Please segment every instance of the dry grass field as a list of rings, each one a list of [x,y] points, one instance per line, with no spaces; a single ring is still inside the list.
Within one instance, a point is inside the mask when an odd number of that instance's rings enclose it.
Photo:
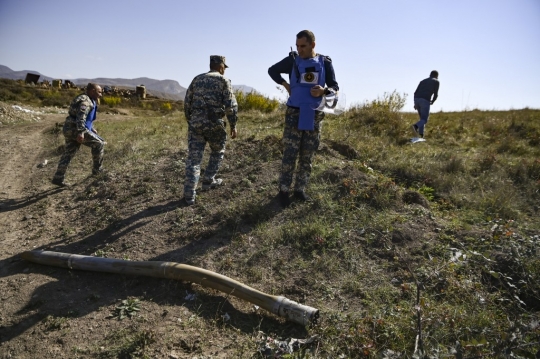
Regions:
[[[240,111],[237,139],[229,141],[220,175],[226,186],[199,194],[195,206],[185,207],[182,198],[188,131],[180,103],[142,105],[133,100],[100,105],[96,127],[108,143],[105,149],[105,174],[91,177],[91,151],[83,147],[71,164],[66,179],[75,185],[63,190],[50,183],[64,143],[57,124],[64,121],[66,107],[74,93],[44,91],[2,80],[0,93],[0,358],[481,358],[538,358],[540,354],[540,110],[433,112],[426,129],[426,142],[412,144],[410,126],[418,115],[403,111],[404,95],[393,93],[354,107],[339,116],[327,116],[322,131],[322,143],[316,155],[308,193],[313,200],[282,209],[276,194],[282,148],[283,109]],[[156,278],[71,270],[27,262],[19,254],[28,250],[43,250],[129,260],[178,262],[193,265],[230,277],[265,293],[280,295],[321,310],[318,322],[305,327],[287,321],[238,298],[193,283]],[[35,113],[18,112],[11,106],[18,105]]]

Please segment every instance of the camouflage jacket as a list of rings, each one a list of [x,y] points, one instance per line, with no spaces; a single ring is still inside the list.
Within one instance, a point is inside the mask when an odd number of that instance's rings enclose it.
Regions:
[[[232,129],[236,128],[238,108],[237,102],[233,92],[230,80],[226,78],[218,72],[213,71],[198,75],[194,78],[187,90],[184,103],[184,111],[186,118],[189,123],[196,121],[219,121],[226,115],[229,123]]]
[[[70,106],[66,120],[66,124],[71,128],[75,127],[78,133],[86,132],[87,130],[85,126],[86,119],[87,117],[94,107],[94,103],[92,99],[86,94],[81,94],[76,97],[72,102]]]

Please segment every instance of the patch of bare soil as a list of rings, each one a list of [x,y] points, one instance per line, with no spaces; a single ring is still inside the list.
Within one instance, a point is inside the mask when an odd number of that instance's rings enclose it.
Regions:
[[[221,171],[228,181],[226,188],[219,189],[213,205],[221,209],[201,222],[211,193],[200,193],[200,206],[184,207],[180,195],[171,195],[167,190],[183,181],[182,167],[177,164],[186,154],[181,150],[156,161],[143,173],[111,173],[97,178],[88,176],[68,189],[61,189],[50,184],[60,153],[50,153],[44,149],[52,147],[45,141],[57,141],[53,148],[63,144],[62,138],[51,134],[64,119],[65,114],[39,112],[39,120],[32,119],[33,112],[19,112],[2,103],[2,114],[9,114],[9,120],[0,129],[0,245],[0,358],[73,357],[134,357],[152,343],[151,357],[182,358],[204,353],[213,358],[226,357],[227,347],[234,347],[235,337],[214,343],[201,342],[201,331],[209,331],[201,322],[219,320],[224,313],[230,313],[232,324],[254,328],[260,324],[261,318],[253,313],[253,306],[234,298],[224,299],[222,293],[176,281],[68,270],[38,265],[19,259],[20,252],[35,249],[48,249],[62,252],[114,257],[136,260],[160,260],[200,264],[197,258],[208,251],[223,248],[231,239],[230,219],[226,214],[227,202],[233,200],[244,187],[259,186],[258,175],[265,172],[276,173],[275,163],[261,162],[276,154],[267,150],[264,143],[242,143],[230,147],[226,156],[232,160]],[[121,301],[132,297],[141,298],[140,315],[134,320],[120,321],[112,317]],[[260,146],[259,158],[247,159],[245,152]],[[272,198],[265,198],[269,211],[276,211],[279,207]],[[83,147],[76,157],[85,157],[84,162],[90,162],[90,153]],[[281,325],[282,320],[269,318],[268,325]],[[241,163],[243,168],[232,173],[232,168]],[[129,200],[129,205],[110,204]],[[219,270],[207,262],[207,269]],[[219,331],[219,323],[209,330]],[[212,333],[204,333],[205,338],[212,337]],[[177,338],[179,331],[186,335]]]

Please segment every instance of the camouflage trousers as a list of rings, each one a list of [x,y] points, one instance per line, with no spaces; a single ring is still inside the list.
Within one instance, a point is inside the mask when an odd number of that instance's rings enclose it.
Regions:
[[[188,132],[188,157],[186,161],[184,189],[184,198],[195,198],[196,194],[196,188],[200,178],[201,164],[207,141],[211,151],[206,169],[205,169],[203,182],[212,182],[214,179],[220,167],[224,157],[227,135],[223,122],[211,122],[205,121],[204,123],[200,123],[193,125],[190,124]]]
[[[102,166],[104,150],[104,143],[97,138],[85,133],[84,140],[82,143],[77,142],[77,132],[73,130],[66,130],[63,132],[65,139],[65,150],[59,162],[57,170],[54,176],[54,180],[63,180],[68,167],[72,159],[81,146],[81,144],[90,147],[93,161],[93,171],[99,171]]]
[[[296,175],[294,191],[304,191],[307,186],[311,174],[312,164],[312,159],[316,150],[318,149],[320,142],[320,136],[321,122],[324,115],[317,113],[315,123],[315,129],[312,131],[298,130],[298,118],[299,112],[295,109],[288,109],[287,111],[283,137],[284,150],[282,160],[281,173],[279,181],[279,187],[280,191],[289,191],[293,180],[293,176],[296,168],[296,163],[298,158],[298,170]]]

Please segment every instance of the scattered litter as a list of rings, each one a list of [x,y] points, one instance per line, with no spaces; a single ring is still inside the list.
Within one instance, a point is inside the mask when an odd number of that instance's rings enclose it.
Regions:
[[[189,293],[186,291],[187,294],[185,298],[184,299],[184,300],[191,301],[195,300],[196,298],[196,294],[194,293]]]
[[[43,112],[37,111],[35,111],[23,108],[22,107],[17,105],[13,105],[12,107],[13,109],[27,113],[35,113],[39,114]]]
[[[455,248],[450,248],[451,252],[450,262],[457,263],[461,263],[467,259],[467,255],[465,254],[461,251]]]
[[[0,101],[0,121],[3,125],[21,122],[38,122],[42,120],[42,116],[37,116],[37,114],[43,114],[46,112],[34,110],[24,108],[18,105],[12,105],[4,103]]]
[[[48,160],[46,158],[43,162],[37,165],[38,168],[42,168],[46,166],[48,164]]]
[[[264,358],[280,358],[284,355],[291,354],[310,344],[314,343],[318,337],[317,335],[311,336],[310,338],[304,339],[289,338],[284,340],[275,339],[265,335],[263,332],[259,332],[260,348],[259,346],[258,353]]]
[[[222,316],[223,320],[223,321],[227,322],[228,321],[231,319],[230,315],[227,313],[226,313]]]

